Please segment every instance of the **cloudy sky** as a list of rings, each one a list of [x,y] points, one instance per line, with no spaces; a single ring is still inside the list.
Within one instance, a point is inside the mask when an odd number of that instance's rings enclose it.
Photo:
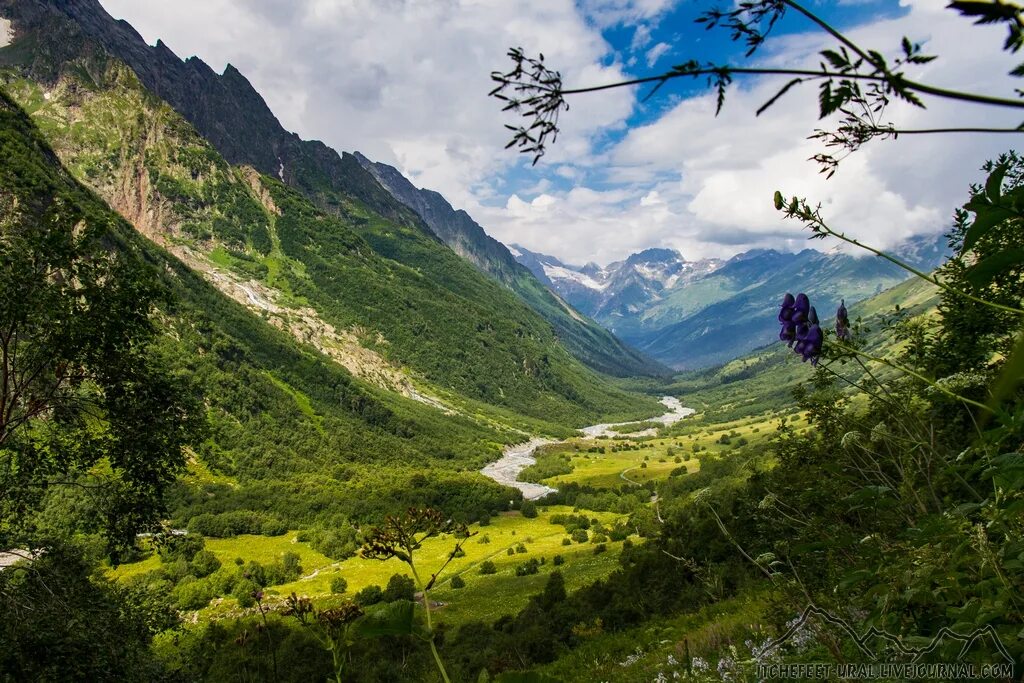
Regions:
[[[696,83],[678,83],[645,100],[646,88],[624,88],[571,98],[558,142],[537,166],[505,148],[508,118],[488,95],[490,71],[510,66],[504,52],[511,45],[542,53],[570,88],[653,74],[687,59],[739,60],[743,53],[721,33],[709,33],[692,24],[701,3],[664,0],[180,0],[173,1],[100,0],[111,15],[130,21],[151,44],[161,37],[180,57],[197,55],[219,72],[230,62],[252,81],[287,129],[396,166],[419,186],[441,191],[456,208],[464,208],[495,237],[574,262],[608,262],[650,246],[674,247],[687,257],[726,256],[751,247],[805,248],[807,235],[795,223],[782,221],[770,204],[775,189],[820,201],[830,223],[884,248],[910,235],[943,232],[983,161],[1012,145],[1011,135],[905,136],[894,142],[877,141],[845,161],[830,181],[807,159],[822,148],[806,138],[817,127],[815,86],[797,89],[759,118],[753,112],[780,86],[780,80],[738,80],[721,115],[715,117],[713,99]],[[817,3],[814,8],[866,46],[894,55],[904,34],[941,58],[911,72],[914,77],[938,85],[1012,97],[1014,84],[1005,74],[1015,63],[1000,52],[1002,28],[973,26],[944,8],[945,0],[843,0]],[[1012,114],[987,107],[928,100],[928,110],[893,105],[886,117],[902,128],[1019,124]],[[804,20],[791,16],[754,61],[796,67],[818,65],[817,52],[832,44]]]

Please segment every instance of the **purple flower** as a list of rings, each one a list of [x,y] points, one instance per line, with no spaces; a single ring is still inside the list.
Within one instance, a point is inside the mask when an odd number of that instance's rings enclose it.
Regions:
[[[794,322],[801,323],[807,321],[810,309],[810,304],[809,299],[806,294],[801,293],[796,296],[794,306],[794,313],[793,318]]]
[[[796,324],[793,319],[796,312],[795,299],[791,293],[787,293],[783,300],[778,317],[781,326],[779,336],[779,340],[788,342],[791,347],[796,339]]]
[[[838,339],[842,341],[848,341],[852,339],[852,335],[849,321],[848,312],[845,306],[845,301],[842,299],[840,305],[837,310],[836,315],[835,331]]]
[[[823,333],[820,327],[818,317],[814,307],[810,307],[806,323],[798,326],[797,335],[797,343],[793,350],[801,355],[803,361],[811,360],[813,365],[817,365],[818,359],[821,353],[823,340]]]
[[[811,306],[808,296],[800,292],[795,298],[788,292],[783,299],[778,317],[780,324],[779,338],[793,348],[795,352],[801,355],[804,361],[811,360],[815,366],[822,351],[823,335],[815,308]]]

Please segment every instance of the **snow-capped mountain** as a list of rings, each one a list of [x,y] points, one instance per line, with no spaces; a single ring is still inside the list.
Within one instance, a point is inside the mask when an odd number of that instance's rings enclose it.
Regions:
[[[627,316],[638,312],[661,297],[662,293],[713,272],[725,262],[719,259],[688,261],[676,250],[651,248],[632,255],[625,260],[614,262],[604,267],[594,263],[579,266],[567,264],[552,256],[531,251],[520,245],[512,245],[510,250],[519,262],[531,269],[535,275],[551,287],[572,305],[587,314],[599,319],[610,316]]]
[[[775,332],[774,306],[785,291],[804,291],[813,297],[823,311],[835,308],[841,298],[850,304],[895,285],[910,275],[904,270],[881,258],[856,256],[840,251],[825,253],[810,249],[794,253],[759,248],[738,254],[727,260],[715,259],[688,261],[678,252],[670,249],[648,249],[603,267],[593,263],[582,266],[567,265],[555,257],[531,251],[520,245],[513,245],[512,255],[570,304],[589,315],[623,339],[662,362],[677,368],[695,368],[726,361],[771,341]],[[918,269],[931,270],[944,260],[949,251],[943,237],[931,235],[912,238],[891,251]]]

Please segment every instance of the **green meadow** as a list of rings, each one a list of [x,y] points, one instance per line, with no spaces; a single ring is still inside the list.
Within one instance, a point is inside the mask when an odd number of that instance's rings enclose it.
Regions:
[[[455,624],[473,620],[490,620],[522,610],[531,595],[541,592],[549,574],[556,568],[554,557],[560,555],[563,561],[557,567],[565,577],[567,589],[573,590],[608,576],[617,566],[622,542],[604,541],[606,551],[595,553],[596,544],[575,542],[563,546],[563,540],[570,537],[563,526],[550,522],[553,515],[582,514],[609,527],[627,516],[607,512],[575,511],[571,506],[541,507],[536,518],[527,518],[516,512],[501,513],[486,525],[472,524],[471,535],[462,546],[465,555],[453,559],[431,591],[431,600],[440,604],[437,612],[441,620]],[[280,536],[242,535],[229,538],[206,538],[205,545],[226,568],[255,561],[265,565],[281,559],[286,552],[298,554],[303,575],[288,583],[268,586],[264,593],[267,604],[276,604],[292,593],[320,601],[332,600],[331,581],[339,575],[347,580],[346,598],[371,585],[385,586],[394,574],[411,575],[407,565],[395,559],[382,562],[356,556],[336,562],[298,539],[302,533],[294,530]],[[420,576],[430,576],[444,564],[458,541],[452,534],[426,540],[414,556]],[[125,580],[161,568],[161,560],[155,552],[139,562],[124,564],[109,570],[114,579]],[[241,610],[233,597],[219,597],[198,612],[199,621],[238,616]],[[542,563],[536,575],[516,576],[516,568],[534,558]],[[496,568],[495,574],[481,575],[480,564],[490,560]],[[466,584],[460,589],[451,588],[451,579],[458,574]]]

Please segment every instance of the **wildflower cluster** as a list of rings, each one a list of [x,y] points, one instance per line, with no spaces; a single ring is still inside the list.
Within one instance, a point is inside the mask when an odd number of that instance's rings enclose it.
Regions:
[[[779,336],[780,340],[787,342],[794,351],[802,356],[803,361],[811,360],[812,364],[816,365],[822,351],[823,335],[815,308],[811,304],[806,294],[800,293],[794,298],[791,293],[787,293],[783,300],[778,317],[781,327]]]

